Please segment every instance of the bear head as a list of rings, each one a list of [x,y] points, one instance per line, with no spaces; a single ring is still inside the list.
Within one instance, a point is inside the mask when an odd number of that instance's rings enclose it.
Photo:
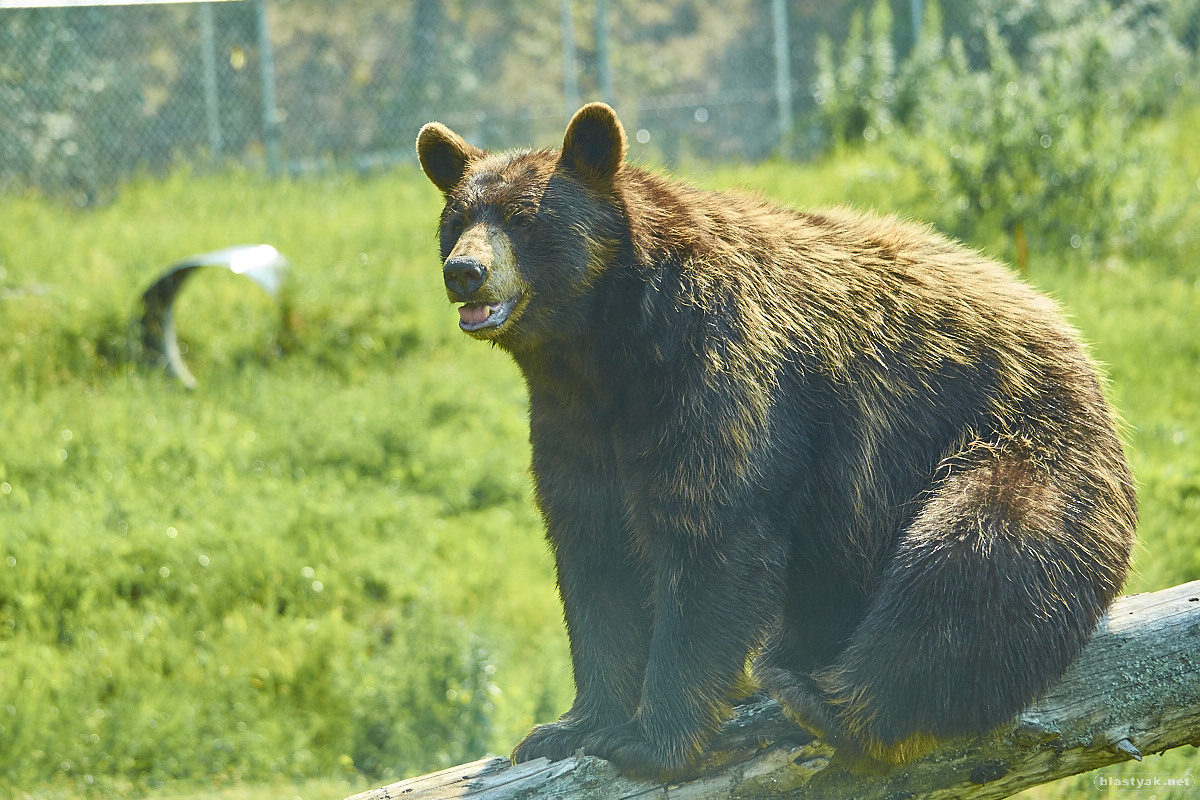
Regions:
[[[584,324],[587,288],[602,275],[629,234],[618,186],[627,145],[625,133],[614,111],[603,103],[583,106],[569,122],[561,150],[490,153],[472,145],[441,123],[431,122],[420,129],[416,148],[423,171],[446,199],[438,229],[445,287],[451,303],[459,304],[460,328],[477,339],[490,340],[514,352]]]

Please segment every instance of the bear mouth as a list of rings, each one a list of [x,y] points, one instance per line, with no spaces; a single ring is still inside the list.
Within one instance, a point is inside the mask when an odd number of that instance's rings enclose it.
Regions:
[[[519,293],[508,299],[497,303],[467,303],[459,307],[460,321],[460,328],[467,332],[474,332],[499,327],[505,323],[521,297]]]

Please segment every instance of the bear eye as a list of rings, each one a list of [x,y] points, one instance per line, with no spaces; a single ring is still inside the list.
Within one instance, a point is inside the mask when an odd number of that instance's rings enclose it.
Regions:
[[[456,237],[461,234],[465,227],[465,220],[463,214],[456,212],[447,215],[443,223],[443,229],[446,234],[452,237]]]
[[[535,221],[536,211],[531,208],[520,206],[512,206],[505,209],[505,217],[507,222],[512,225],[519,227],[528,227]]]

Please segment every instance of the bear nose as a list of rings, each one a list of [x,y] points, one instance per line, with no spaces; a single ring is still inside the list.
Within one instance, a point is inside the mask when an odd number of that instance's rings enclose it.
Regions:
[[[479,289],[485,281],[487,274],[487,268],[477,259],[470,257],[456,257],[448,260],[444,266],[444,280],[447,290],[453,295],[464,299]]]

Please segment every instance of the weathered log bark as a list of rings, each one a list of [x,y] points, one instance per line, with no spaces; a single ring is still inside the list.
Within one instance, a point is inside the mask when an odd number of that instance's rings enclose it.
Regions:
[[[581,755],[553,763],[541,760],[513,766],[504,758],[489,758],[359,794],[347,800],[429,800],[445,798],[556,800],[560,798],[664,798],[698,800],[713,798],[853,798],[867,800],[966,798],[972,800],[1007,797],[1027,787],[1180,746],[1200,746],[1200,580],[1157,592],[1120,598],[1100,624],[1088,647],[1047,695],[1011,723],[988,734],[945,742],[926,756],[884,775],[860,775],[843,769],[832,748],[810,738],[786,720],[773,700],[742,706],[711,744],[712,754],[695,780],[667,786],[624,778],[607,762]]]

